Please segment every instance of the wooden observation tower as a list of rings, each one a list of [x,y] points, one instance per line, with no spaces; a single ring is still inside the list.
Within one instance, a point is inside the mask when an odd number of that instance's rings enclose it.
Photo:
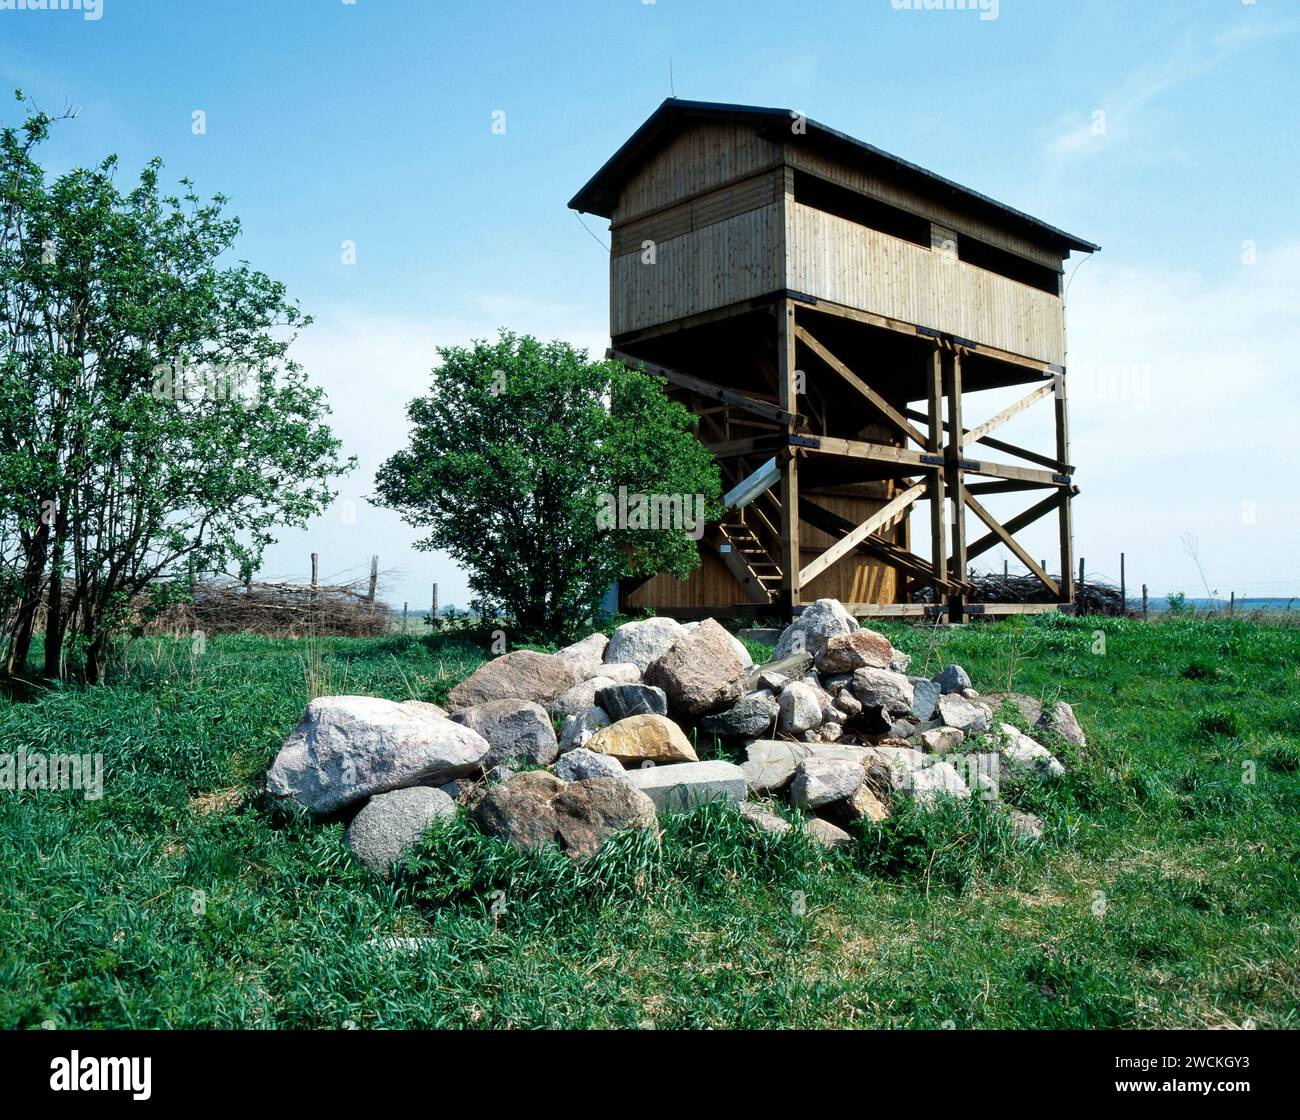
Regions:
[[[1091,253],[1099,247],[788,110],[670,100],[663,103],[569,204],[611,220],[610,355],[666,378],[668,392],[699,416],[699,434],[720,463],[729,510],[702,540],[702,566],[686,581],[663,575],[621,590],[622,607],[679,615],[746,613],[792,615],[817,597],[837,597],[858,616],[949,616],[1055,609],[1073,602],[1071,500],[1077,493],[1069,454],[1062,266],[1072,251]],[[1002,544],[1051,592],[1046,604],[970,603],[969,564]],[[1006,421],[1035,405],[1055,409],[1055,447],[1032,451],[993,435]],[[1017,531],[1051,513],[1059,522],[1059,576],[1053,577],[1015,539]],[[1021,385],[1032,387],[1015,403],[969,428],[962,406],[972,392]],[[1031,503],[1002,523],[985,509],[983,496],[1024,491]],[[928,532],[913,535],[909,516],[918,502],[928,509]]]

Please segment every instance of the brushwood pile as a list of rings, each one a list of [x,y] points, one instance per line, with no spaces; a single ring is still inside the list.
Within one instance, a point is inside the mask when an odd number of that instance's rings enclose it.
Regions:
[[[658,830],[658,818],[710,801],[729,801],[755,829],[781,833],[798,827],[829,848],[848,844],[863,821],[882,823],[906,801],[931,810],[943,798],[997,800],[1004,775],[1052,783],[1064,774],[1063,764],[1036,737],[994,715],[1009,700],[1040,738],[1086,742],[1069,703],[1014,694],[977,692],[962,666],[950,663],[931,676],[910,674],[911,660],[879,632],[860,626],[837,600],[821,599],[781,632],[770,661],[755,666],[746,646],[713,619],[684,624],[661,616],[627,623],[607,635],[596,633],[551,655],[522,649],[491,659],[451,690],[446,705],[360,696],[327,696],[312,700],[267,773],[267,792],[325,818],[350,818],[345,841],[358,861],[384,877],[426,830],[464,811],[486,832],[525,850],[553,843],[577,860],[594,854],[608,836],[626,829]],[[1022,836],[1038,836],[1043,821],[1007,806],[1011,827]]]

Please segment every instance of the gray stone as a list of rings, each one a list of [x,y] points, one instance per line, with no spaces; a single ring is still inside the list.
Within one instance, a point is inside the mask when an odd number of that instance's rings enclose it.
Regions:
[[[833,850],[850,845],[852,841],[850,834],[826,820],[814,817],[806,822],[805,829],[810,836],[825,848]]]
[[[938,715],[944,725],[957,728],[970,737],[985,733],[991,725],[991,714],[988,708],[981,703],[967,700],[956,694],[945,694],[940,697],[937,707]]]
[[[1071,705],[1062,700],[1057,700],[1053,704],[1045,705],[1042,713],[1036,723],[1038,727],[1055,732],[1077,747],[1086,747],[1086,737],[1073,712]]]
[[[809,749],[801,745],[784,741],[766,739],[753,741],[746,748],[747,760],[741,767],[751,792],[759,794],[775,792],[783,788],[790,780],[801,763],[810,754]]]
[[[604,657],[607,662],[634,663],[642,673],[684,634],[683,626],[674,619],[663,617],[651,618],[627,623],[613,631]]]
[[[942,687],[938,681],[925,681],[914,685],[914,696],[911,713],[915,718],[923,722],[931,719],[935,712],[939,698],[942,692]]]
[[[566,781],[577,781],[597,777],[608,777],[623,778],[627,772],[616,759],[580,747],[564,753],[555,762],[555,772],[558,777]]]
[[[1043,746],[1011,725],[1003,722],[999,727],[1002,740],[999,750],[1002,760],[1018,770],[1045,778],[1055,779],[1065,775],[1064,766]]]
[[[433,785],[476,772],[490,749],[488,741],[476,732],[416,708],[371,696],[329,696],[312,700],[281,748],[267,775],[267,790],[272,796],[290,798],[318,815],[328,815],[365,798],[395,789],[418,785]]]
[[[564,753],[583,746],[596,732],[610,725],[612,721],[603,709],[595,705],[583,711],[569,716],[562,725],[558,746],[560,752]]]
[[[751,823],[761,831],[781,835],[791,831],[792,824],[775,812],[763,806],[753,802],[746,801],[739,804],[739,811],[742,817]]]
[[[500,836],[516,847],[527,851],[555,842],[569,855],[579,859],[595,853],[606,838],[622,830],[635,829],[657,832],[657,822],[652,801],[622,778],[600,777],[567,783],[548,772],[538,770],[518,774],[488,790],[472,811],[474,818],[488,834]]]
[[[920,737],[926,751],[937,754],[944,754],[957,750],[962,744],[965,738],[964,734],[960,729],[949,727],[938,728],[922,731]]]
[[[703,802],[721,800],[739,803],[746,799],[747,787],[744,771],[733,764],[721,761],[681,763],[639,768],[627,771],[626,776],[633,786],[648,796],[659,814],[684,812]]]
[[[910,748],[877,746],[874,750],[877,756],[888,766],[891,788],[895,790],[904,790],[910,782],[911,774],[925,766],[925,757],[920,751]]]
[[[910,655],[896,652],[896,656],[891,661],[888,667],[895,672],[906,674],[911,665],[912,659]]]
[[[700,731],[726,738],[752,738],[770,731],[776,719],[779,706],[769,691],[760,691],[744,697],[728,710],[704,717],[700,722]]]
[[[821,655],[829,638],[835,635],[852,633],[859,628],[856,621],[837,600],[827,598],[818,600],[804,610],[795,621],[785,628],[774,652],[773,661],[778,660],[793,653],[806,652],[815,659]]]
[[[491,748],[482,763],[485,769],[500,765],[516,768],[525,764],[546,766],[553,762],[558,753],[558,746],[551,718],[540,704],[511,699],[488,702],[459,710],[451,716],[452,721],[474,730],[489,742]]]
[[[841,688],[837,694],[834,702],[836,707],[849,719],[855,718],[861,714],[863,709],[862,703],[853,694],[851,688]]]
[[[602,689],[615,683],[601,674],[589,678],[569,689],[558,697],[550,705],[548,710],[551,718],[562,722],[572,715],[597,705],[597,693]]]
[[[773,687],[774,692],[779,691],[779,687],[774,687],[762,682],[772,679],[775,673],[785,677],[787,681],[801,679],[813,666],[812,656],[805,652],[795,652],[781,659],[770,661],[762,665],[751,668],[748,673],[744,691],[751,691],[760,687]]]
[[[1009,814],[1012,831],[1018,837],[1024,839],[1039,839],[1044,834],[1044,821],[1034,813],[1011,809]]]
[[[762,671],[758,677],[758,686],[777,695],[791,679],[784,673],[772,671]]]
[[[394,790],[373,796],[353,819],[346,833],[345,842],[354,855],[364,866],[386,878],[390,877],[392,865],[399,860],[424,833],[438,821],[455,816],[455,801],[439,789],[421,786]]]
[[[482,665],[468,678],[453,688],[448,696],[448,705],[453,711],[502,699],[517,699],[547,705],[582,679],[572,663],[556,656],[518,649],[498,657]]]
[[[746,691],[747,667],[734,650],[732,636],[713,619],[705,619],[679,639],[647,668],[644,677],[645,683],[661,687],[667,695],[670,710],[677,715],[694,717],[720,710],[734,704]]]
[[[941,688],[943,694],[960,693],[963,689],[970,688],[972,683],[967,673],[960,665],[954,663],[947,666],[932,678]]]
[[[614,721],[637,715],[647,714],[668,715],[668,699],[663,689],[640,683],[610,683],[602,688],[595,696],[595,703],[605,710]]]
[[[1043,714],[1043,703],[1038,699],[1027,695],[1011,692],[993,692],[984,694],[983,698],[995,715],[1003,703],[1008,702],[1016,708],[1026,723],[1032,726],[1039,721]]]
[[[791,782],[790,789],[791,804],[805,808],[818,808],[850,797],[866,778],[865,768],[857,762],[826,758],[810,757],[801,762]]]
[[[853,692],[865,707],[878,706],[893,714],[904,715],[911,711],[914,700],[914,688],[906,676],[888,670],[867,667],[857,670],[853,678]]]
[[[906,739],[916,733],[917,727],[913,722],[906,720],[897,720],[892,723],[888,733],[890,738]]]
[[[604,661],[604,656],[609,640],[604,633],[595,633],[583,639],[559,650],[555,656],[572,664],[582,677],[591,677],[599,672]]]
[[[919,805],[928,809],[933,809],[941,797],[961,799],[969,798],[970,790],[956,769],[948,763],[940,761],[911,772],[901,789]]]
[[[783,730],[794,732],[803,732],[818,726],[822,720],[823,711],[820,691],[803,681],[791,681],[782,691],[779,703],[779,727]]]
[[[615,683],[636,683],[640,681],[642,676],[642,670],[636,664],[629,662],[606,662],[601,668],[600,675]]]

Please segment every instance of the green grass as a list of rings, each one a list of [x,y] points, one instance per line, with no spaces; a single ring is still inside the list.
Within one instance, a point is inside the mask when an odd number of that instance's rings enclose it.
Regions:
[[[1015,840],[1003,817],[982,804],[946,806],[933,817],[906,811],[832,855],[801,838],[759,835],[719,806],[667,821],[660,845],[626,834],[581,865],[552,852],[519,854],[460,820],[427,838],[390,886],[359,869],[342,846],[342,824],[321,825],[260,803],[256,783],[311,694],[340,691],[436,700],[486,655],[470,638],[278,641],[238,637],[210,639],[201,657],[185,641],[145,640],[131,647],[128,671],[98,690],[57,689],[25,704],[0,703],[0,750],[103,752],[107,769],[102,801],[71,792],[0,793],[0,1027],[267,1027],[580,1026],[633,1028],[799,1026],[1110,1027],[1300,1025],[1300,631],[1241,622],[1168,619],[1165,623],[1041,617],[942,631],[881,625],[922,672],[959,660],[984,692],[1007,688],[1071,701],[1091,738],[1086,751],[1051,741],[1070,772],[1057,786],[1011,785],[1005,796],[1048,822],[1042,842]],[[385,937],[420,938],[415,951],[367,945]]]

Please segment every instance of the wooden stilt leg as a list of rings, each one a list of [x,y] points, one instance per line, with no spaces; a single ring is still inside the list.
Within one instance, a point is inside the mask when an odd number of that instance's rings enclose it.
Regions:
[[[780,607],[787,620],[793,618],[801,602],[799,576],[802,563],[799,535],[798,455],[791,455],[782,470],[780,486],[781,518],[781,553],[782,583]],[[796,384],[796,339],[795,306],[791,300],[781,300],[777,307],[778,355],[778,390],[780,407],[792,416],[787,434],[794,434],[794,416],[798,413],[800,404]]]
[[[965,527],[965,510],[963,473],[960,465],[963,433],[961,399],[962,387],[960,354],[951,350],[942,350],[941,355],[946,382],[948,439],[945,458],[947,496],[952,505],[952,554],[949,568],[951,579],[963,582],[967,576],[967,557]],[[962,592],[956,591],[948,596],[949,618],[952,623],[962,622],[964,610],[964,597]]]
[[[1074,600],[1072,523],[1071,512],[1071,487],[1063,487],[1060,493],[1059,504],[1060,569],[1060,604],[1070,605]],[[1055,377],[1056,454],[1059,462],[1069,464],[1069,434],[1065,374],[1059,372]]]
[[[947,571],[947,545],[944,504],[945,498],[945,470],[939,466],[931,469],[929,487],[932,568],[937,577]],[[943,363],[940,348],[936,345],[931,354],[931,363],[928,375],[928,426],[927,451],[937,455],[943,451]],[[937,607],[942,601],[942,590],[936,582],[933,586],[933,601]]]

